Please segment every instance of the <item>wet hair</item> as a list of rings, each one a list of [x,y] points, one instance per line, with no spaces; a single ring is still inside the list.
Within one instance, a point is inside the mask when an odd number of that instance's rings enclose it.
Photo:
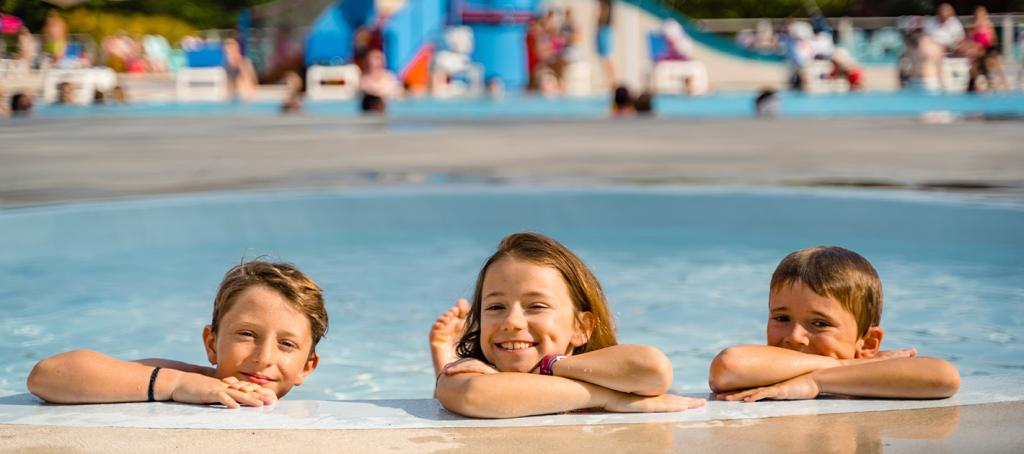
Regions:
[[[770,287],[772,293],[780,290],[785,286],[801,283],[820,296],[835,299],[845,310],[853,315],[857,322],[858,336],[863,337],[870,327],[879,326],[883,300],[880,279],[874,267],[862,256],[852,251],[840,247],[830,246],[817,246],[800,250],[787,255],[778,265],[772,276]]]
[[[26,114],[31,111],[33,106],[31,97],[27,94],[23,93],[15,93],[10,99],[10,111],[15,114]]]
[[[385,112],[386,106],[383,98],[377,95],[363,92],[360,104],[360,108],[363,113],[380,113]]]
[[[651,93],[646,91],[636,98],[635,105],[635,109],[638,114],[645,115],[649,115],[653,113],[653,97]]]
[[[221,319],[227,314],[236,302],[239,295],[248,288],[262,286],[277,292],[295,309],[304,314],[309,321],[313,341],[310,351],[310,355],[314,354],[316,345],[328,330],[328,316],[322,296],[322,290],[314,281],[299,270],[295,265],[288,263],[274,263],[257,259],[242,263],[230,269],[225,275],[219,287],[214,303],[211,327],[213,332],[217,333]]]
[[[624,85],[620,85],[615,88],[613,95],[613,107],[615,111],[619,111],[633,108],[635,103],[633,98],[628,88]]]
[[[616,345],[617,341],[613,319],[605,296],[598,280],[586,265],[567,248],[553,239],[538,233],[523,232],[510,235],[501,240],[496,251],[487,260],[478,275],[464,334],[458,342],[456,350],[459,357],[466,358],[473,358],[489,363],[480,345],[483,286],[487,271],[494,263],[506,258],[512,258],[555,269],[560,273],[569,291],[578,323],[580,314],[590,311],[595,321],[593,331],[585,344],[574,348],[572,354],[580,354]]]

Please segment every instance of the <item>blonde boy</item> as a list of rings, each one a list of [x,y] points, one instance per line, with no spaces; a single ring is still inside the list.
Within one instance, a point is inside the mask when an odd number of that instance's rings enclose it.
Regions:
[[[771,279],[767,331],[767,345],[744,345],[727,348],[716,357],[710,366],[709,385],[719,399],[751,401],[766,399],[782,400],[815,398],[822,394],[838,394],[851,396],[918,399],[943,398],[953,395],[959,389],[959,373],[953,365],[941,359],[917,357],[915,349],[882,351],[880,347],[884,333],[879,324],[882,307],[882,287],[876,271],[862,256],[843,248],[818,246],[788,254],[777,267]]]
[[[293,387],[301,384],[317,366],[319,357],[314,348],[327,330],[328,319],[320,287],[293,265],[253,260],[234,267],[225,275],[215,298],[212,323],[204,328],[202,337],[208,359],[213,368],[162,359],[123,361],[93,351],[79,350],[62,353],[39,362],[28,377],[28,388],[33,394],[50,403],[102,403],[169,400],[199,404],[222,404],[233,409],[241,405],[260,406],[275,402]]]

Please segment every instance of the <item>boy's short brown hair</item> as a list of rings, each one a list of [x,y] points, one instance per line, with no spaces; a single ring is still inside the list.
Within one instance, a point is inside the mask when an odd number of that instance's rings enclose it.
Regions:
[[[816,246],[800,250],[787,255],[778,265],[772,276],[770,289],[773,293],[785,286],[799,282],[811,289],[817,295],[837,300],[843,308],[853,315],[857,322],[859,336],[864,336],[870,327],[879,326],[882,307],[882,286],[876,270],[864,257],[852,251],[839,247]]]
[[[310,322],[311,332],[313,340],[310,355],[314,354],[316,345],[328,330],[328,315],[323,301],[322,290],[314,281],[299,270],[295,265],[288,263],[274,263],[257,259],[242,263],[230,269],[225,275],[220,285],[215,299],[211,327],[212,331],[216,333],[221,319],[232,307],[239,294],[252,286],[264,286],[278,292],[296,309],[305,315]]]

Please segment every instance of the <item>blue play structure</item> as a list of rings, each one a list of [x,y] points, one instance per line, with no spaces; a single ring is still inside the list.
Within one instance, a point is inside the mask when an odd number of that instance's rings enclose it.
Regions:
[[[527,81],[525,38],[528,20],[543,7],[543,0],[409,0],[403,8],[383,21],[379,21],[373,0],[339,0],[324,10],[315,22],[307,39],[306,64],[343,64],[352,61],[352,41],[356,30],[362,25],[380,25],[386,58],[390,69],[403,76],[412,65],[429,57],[431,51],[437,48],[446,26],[468,25],[474,34],[474,47],[471,59],[483,66],[487,78],[500,77],[507,88],[523,87]],[[702,30],[688,18],[673,9],[663,0],[618,0],[637,7],[659,18],[671,17],[680,22],[690,36],[697,42],[716,51],[741,59],[766,62],[783,62],[783,56],[743,49],[728,39]]]
[[[353,39],[357,28],[366,25],[380,25],[385,55],[390,69],[401,75],[412,65],[436,47],[446,27],[457,25],[468,25],[474,32],[474,49],[471,58],[484,67],[487,77],[501,77],[506,87],[520,87],[526,84],[527,78],[525,41],[526,25],[537,9],[538,0],[409,0],[403,8],[380,23],[373,0],[341,0],[326,8],[316,20],[307,38],[305,61],[307,66],[317,64],[325,65],[350,63],[352,59]]]

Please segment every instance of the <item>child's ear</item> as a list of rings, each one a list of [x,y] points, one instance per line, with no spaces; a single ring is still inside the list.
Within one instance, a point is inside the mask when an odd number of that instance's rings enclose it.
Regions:
[[[315,370],[318,365],[319,361],[319,356],[317,353],[313,353],[305,363],[302,370],[299,374],[294,384],[296,386],[301,385],[308,376]]]
[[[596,320],[592,312],[582,312],[577,319],[575,330],[571,343],[574,348],[584,345],[589,341],[595,327]]]
[[[216,336],[211,325],[206,325],[203,330],[202,336],[205,349],[207,354],[208,360],[212,365],[216,365],[218,361],[217,359],[216,342]]]
[[[883,329],[880,327],[874,326],[876,327],[870,327],[868,331],[858,342],[856,357],[859,358],[873,358],[879,352],[884,333]]]

